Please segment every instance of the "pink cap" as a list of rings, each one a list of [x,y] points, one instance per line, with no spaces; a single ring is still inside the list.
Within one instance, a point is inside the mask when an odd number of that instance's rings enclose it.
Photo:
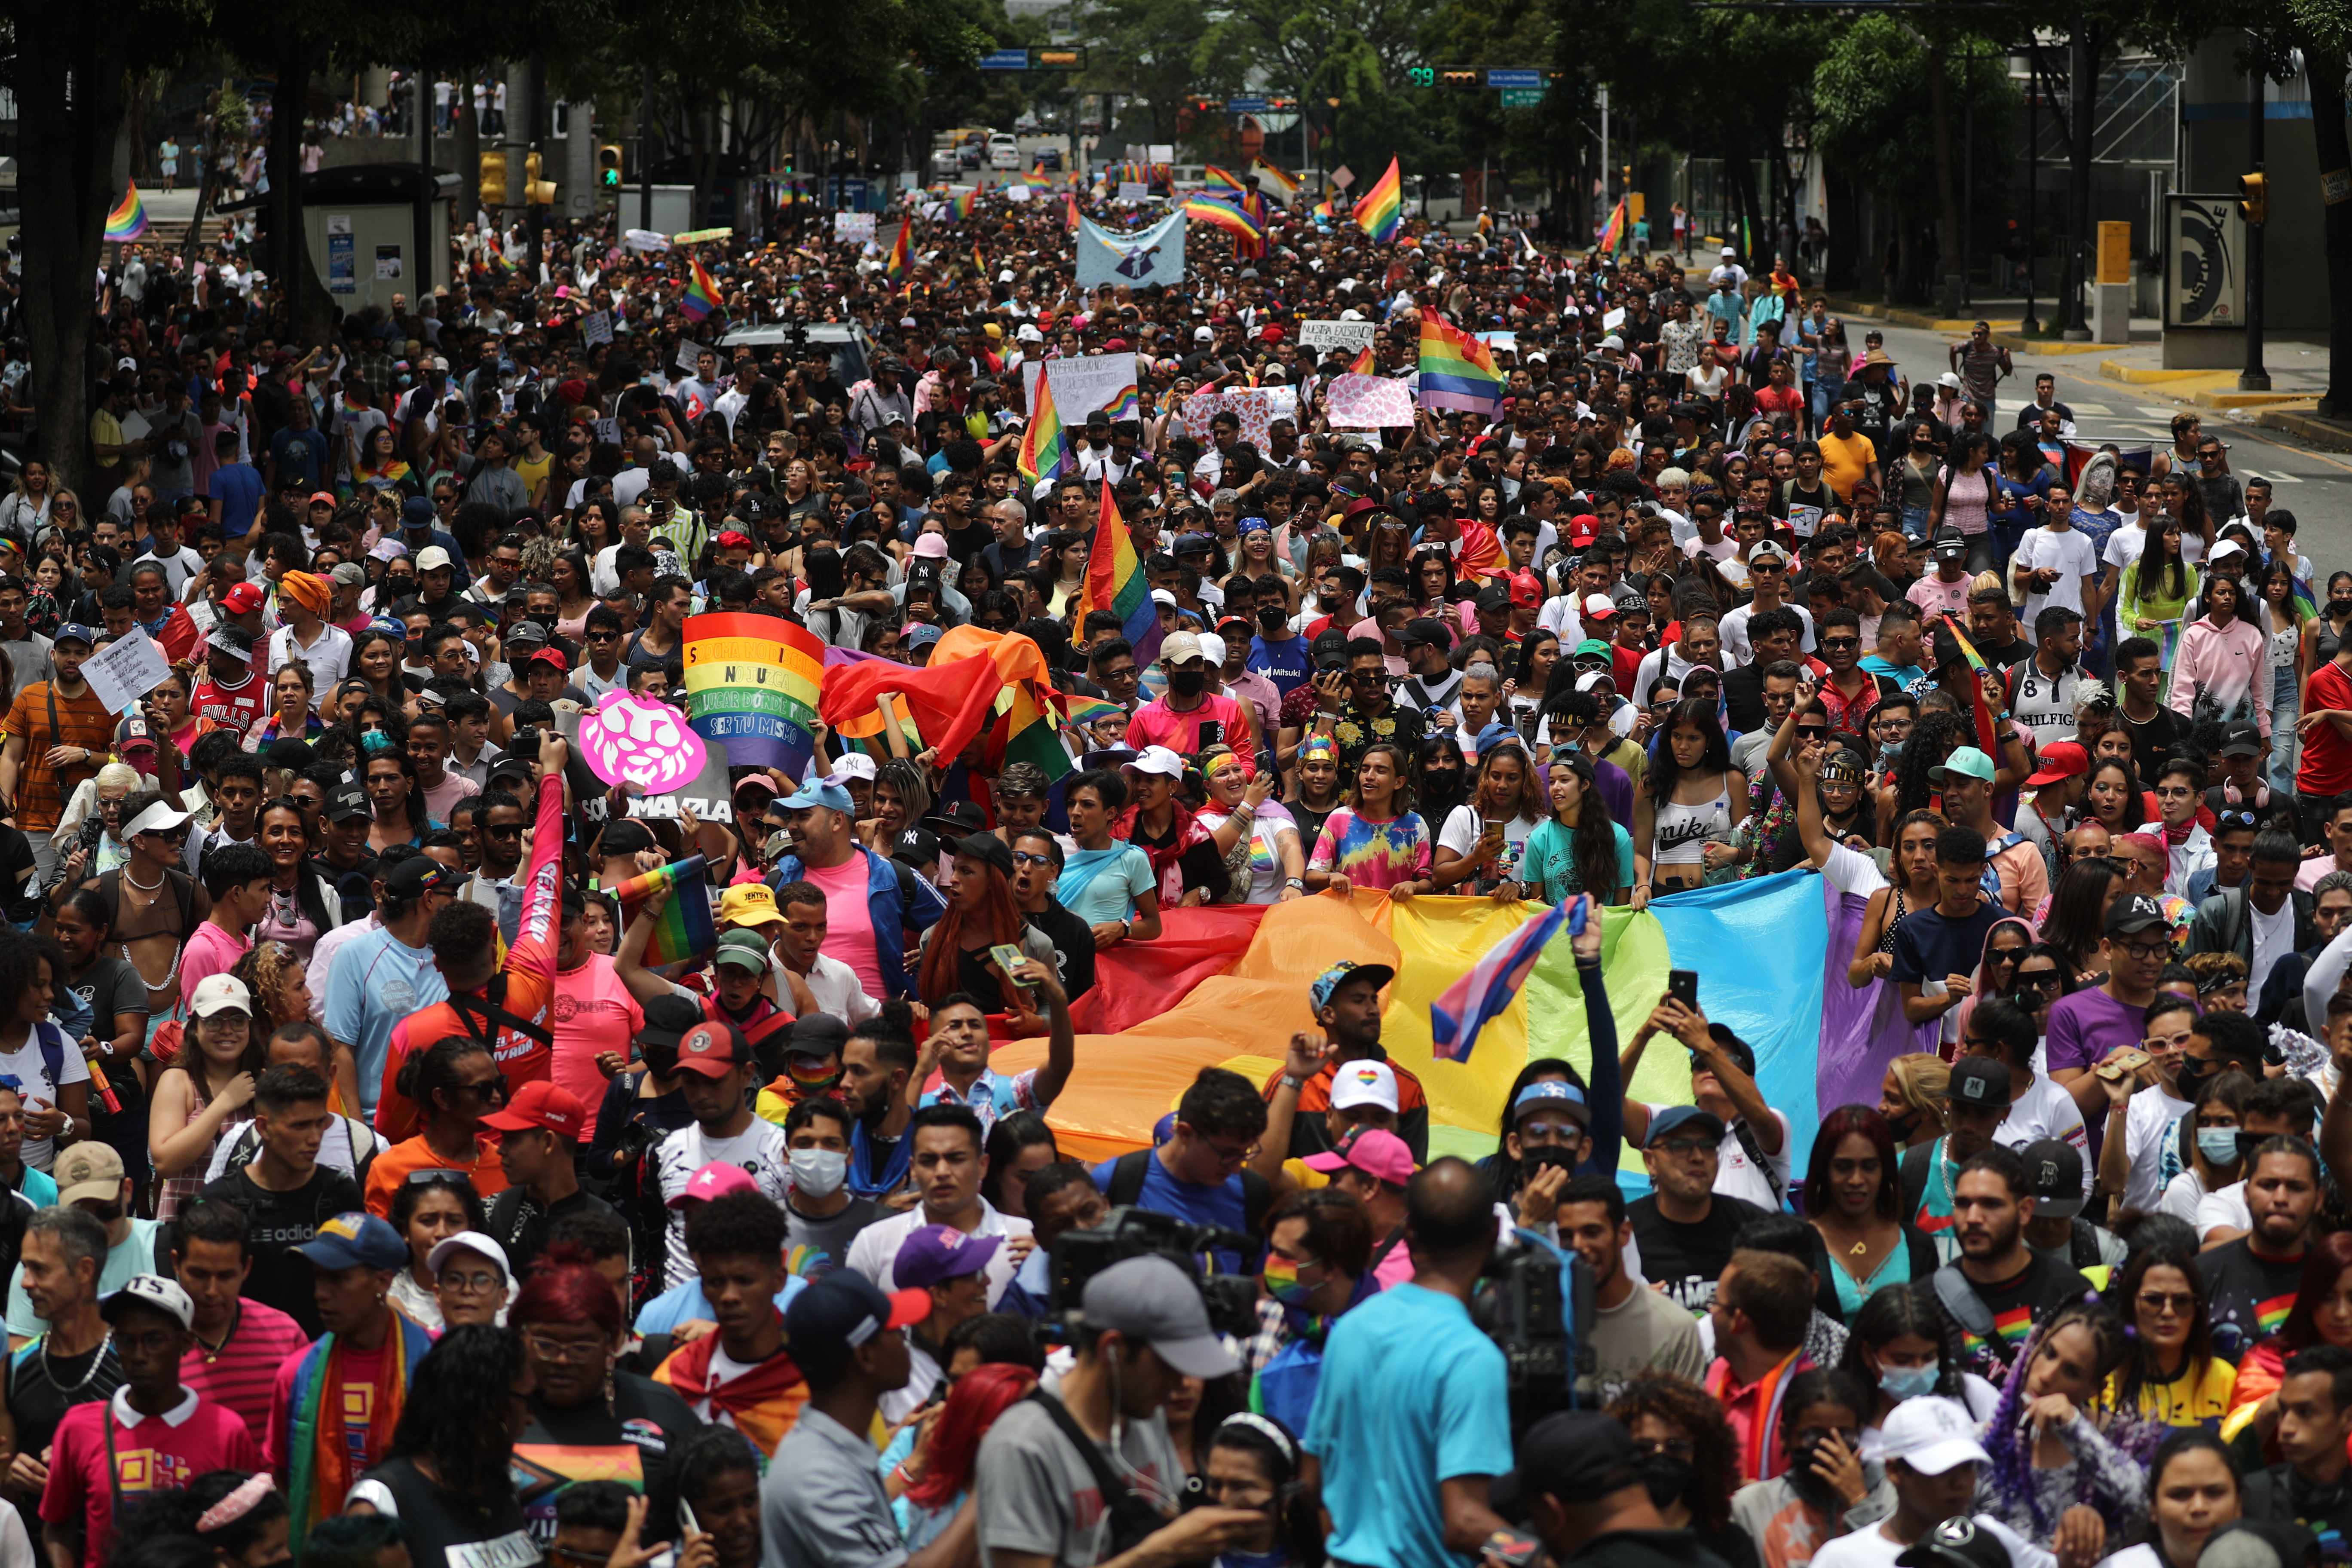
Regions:
[[[913,553],[916,558],[926,559],[946,559],[950,553],[948,543],[942,533],[925,533],[918,536],[913,547]]]
[[[742,1167],[725,1162],[715,1162],[702,1167],[693,1174],[681,1191],[667,1199],[667,1207],[677,1208],[693,1201],[709,1201],[732,1193],[758,1191],[757,1184]]]
[[[1358,1127],[1343,1137],[1333,1151],[1307,1157],[1304,1162],[1308,1169],[1329,1174],[1351,1167],[1388,1184],[1402,1186],[1410,1182],[1416,1169],[1409,1147],[1395,1134],[1376,1127]]]

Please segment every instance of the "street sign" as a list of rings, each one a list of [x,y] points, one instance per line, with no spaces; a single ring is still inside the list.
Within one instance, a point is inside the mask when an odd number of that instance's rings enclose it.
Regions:
[[[1029,68],[1029,51],[1025,48],[997,49],[982,57],[977,63],[980,70],[993,70],[1024,71]]]
[[[1087,51],[1083,46],[1072,47],[1042,47],[1030,50],[1032,69],[1051,71],[1074,71],[1086,69]]]
[[[1489,68],[1486,73],[1486,86],[1491,89],[1539,89],[1543,84],[1543,75],[1540,70],[1529,68]]]
[[[1343,191],[1347,189],[1353,184],[1355,177],[1349,168],[1344,164],[1332,172],[1329,177],[1332,183]]]
[[[1230,113],[1255,113],[1265,111],[1268,107],[1268,100],[1263,96],[1231,97],[1225,100],[1225,110]]]
[[[1539,86],[1532,88],[1505,88],[1500,90],[1500,106],[1506,109],[1539,107],[1546,100],[1548,89]]]

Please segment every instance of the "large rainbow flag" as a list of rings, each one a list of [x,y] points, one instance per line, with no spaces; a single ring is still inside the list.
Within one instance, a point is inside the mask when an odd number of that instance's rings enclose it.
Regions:
[[[1485,343],[1430,315],[1423,318],[1420,343],[1419,400],[1424,407],[1456,409],[1491,416],[1499,405],[1506,383]]]
[[[1051,743],[1056,721],[1044,710],[1061,702],[1051,684],[1053,673],[1034,640],[1017,635],[992,633],[968,625],[949,629],[934,646],[930,664],[918,668],[877,658],[830,667],[825,674],[820,714],[844,740],[857,741],[883,733],[877,699],[889,695],[898,714],[916,724],[922,742],[945,756],[959,755],[974,739],[984,736],[1012,760],[1034,760],[1053,767],[1039,747]]]
[[[1246,188],[1242,179],[1223,167],[1208,163],[1203,170],[1203,179],[1206,185],[1228,187],[1237,191]]]
[[[1264,242],[1263,226],[1237,205],[1203,195],[1187,198],[1181,207],[1188,219],[1203,223],[1233,237],[1238,246],[1259,246]]]
[[[1102,485],[1097,524],[1090,551],[1088,568],[1075,624],[1082,625],[1086,613],[1102,609],[1118,616],[1125,638],[1132,645],[1138,668],[1146,668],[1158,658],[1161,637],[1157,610],[1131,534],[1118,510],[1109,483]]]
[[[1358,200],[1352,216],[1361,230],[1377,243],[1393,243],[1402,229],[1402,172],[1394,155],[1387,170]]]
[[[718,613],[689,617],[685,626],[684,668],[690,727],[708,742],[723,746],[730,766],[779,768],[798,778],[813,758],[814,747],[809,725],[817,711],[825,650],[823,641],[803,627],[775,617],[740,613]]]
[[[111,243],[127,243],[140,238],[146,231],[149,220],[134,182],[128,183],[121,200],[108,216],[102,237],[104,241]]]
[[[679,300],[679,310],[690,321],[700,321],[719,307],[720,290],[697,258],[689,258],[689,280]]]
[[[1060,418],[1052,394],[1049,375],[1039,375],[1035,397],[1016,458],[1019,471],[1031,482],[1057,478],[1073,466],[1076,460],[1068,433]]]
[[[656,968],[693,958],[714,948],[717,940],[708,888],[706,858],[699,853],[622,882],[610,889],[627,916],[653,892],[667,888],[670,895],[660,914],[650,917],[654,922],[643,961],[648,966]]]

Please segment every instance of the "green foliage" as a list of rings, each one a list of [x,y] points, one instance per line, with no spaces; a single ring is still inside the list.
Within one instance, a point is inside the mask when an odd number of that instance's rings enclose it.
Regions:
[[[1937,190],[1927,50],[1908,27],[1889,15],[1857,17],[1822,55],[1811,77],[1815,143],[1821,154],[1859,184],[1870,187],[1908,216],[1928,216],[1937,210]],[[1978,57],[1968,61],[1965,38],[1952,41],[1948,55],[1956,184],[1963,160],[1961,105],[1973,91],[1979,205],[1997,199],[2008,184],[2018,96],[1996,44],[1978,38]]]

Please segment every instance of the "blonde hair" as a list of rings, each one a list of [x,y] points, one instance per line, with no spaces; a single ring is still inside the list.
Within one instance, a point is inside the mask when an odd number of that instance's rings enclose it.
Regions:
[[[1897,1096],[1903,1104],[1939,1129],[1945,1128],[1944,1102],[1948,1089],[1950,1068],[1939,1057],[1929,1053],[1911,1053],[1896,1057],[1888,1068],[1895,1082]]]

